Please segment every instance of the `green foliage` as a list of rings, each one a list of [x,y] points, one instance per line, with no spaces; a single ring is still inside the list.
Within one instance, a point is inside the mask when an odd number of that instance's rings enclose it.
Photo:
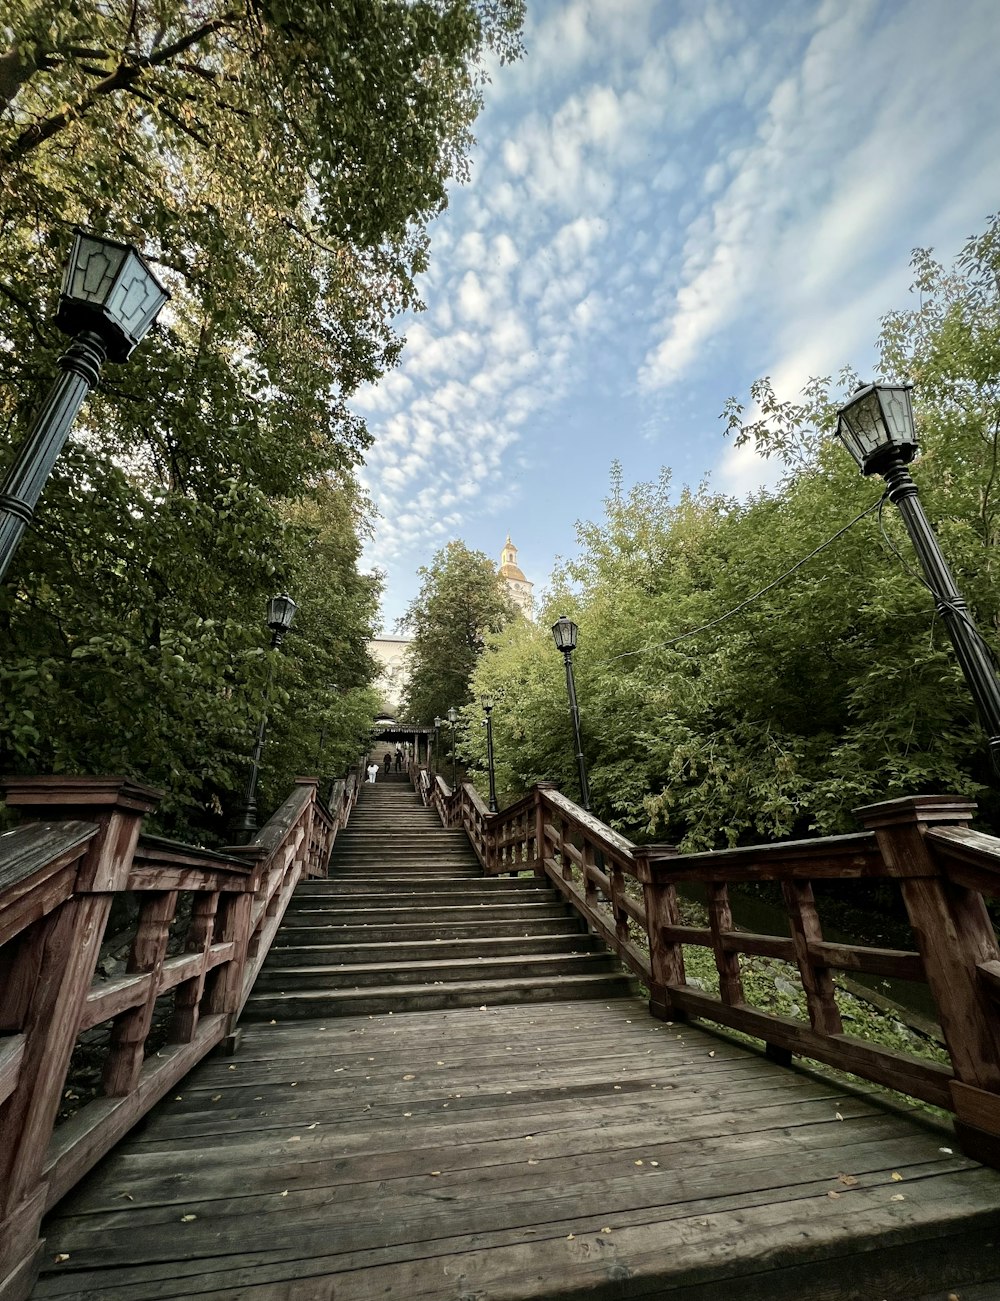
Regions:
[[[580,555],[557,571],[542,630],[565,608],[581,627],[574,663],[595,812],[633,834],[657,835],[690,850],[856,827],[852,811],[865,803],[908,793],[954,792],[978,797],[987,823],[998,823],[983,735],[945,630],[937,619],[893,506],[863,519],[841,538],[731,618],[723,619],[879,499],[881,480],[863,479],[831,435],[838,400],[827,380],[813,380],[798,403],[781,402],[764,379],[752,390],[759,418],[747,422],[738,402],[727,405],[730,431],[788,467],[780,487],[742,503],[702,488],[675,493],[666,471],[658,482],[625,490],[616,467],[603,521],[578,525]],[[1000,220],[994,219],[949,274],[923,251],[914,255],[920,304],[881,323],[882,371],[887,378],[913,377],[922,456],[913,469],[927,511],[983,632],[995,642],[1000,609],[996,583],[998,433],[1000,429]],[[494,692],[498,760],[510,795],[542,776],[557,779],[570,795],[577,789],[560,659],[540,632],[499,638],[478,665],[472,690]],[[857,377],[845,371],[840,380],[849,391]]]
[[[12,0],[0,22],[0,383],[0,471],[12,459],[64,344],[51,322],[73,224],[140,243],[174,294],[158,325],[125,367],[107,367],[44,493],[35,523],[0,590],[0,771],[122,771],[164,787],[166,825],[218,827],[220,806],[244,781],[267,674],[265,598],[285,587],[301,606],[295,627],[274,663],[274,693],[263,781],[264,802],[278,798],[292,775],[316,759],[329,775],[355,754],[375,707],[364,640],[372,634],[379,591],[355,566],[369,511],[352,479],[369,437],[345,399],[394,363],[400,347],[392,318],[415,302],[414,277],[426,263],[425,225],[446,203],[446,183],[463,173],[488,47],[504,58],[517,54],[521,0],[242,0],[234,4],[144,0],[127,6]]]
[[[402,708],[403,714],[411,722],[429,723],[437,715],[445,716],[449,708],[462,706],[470,698],[469,681],[489,634],[497,632],[516,617],[515,608],[493,562],[483,552],[472,551],[457,539],[437,553],[429,566],[420,569],[421,588],[400,621],[400,628],[413,636],[409,654],[409,677]]]

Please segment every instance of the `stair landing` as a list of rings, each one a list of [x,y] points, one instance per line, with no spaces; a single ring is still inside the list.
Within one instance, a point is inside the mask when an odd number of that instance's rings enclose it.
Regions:
[[[517,1005],[250,1026],[239,1056],[206,1061],[66,1200],[48,1226],[44,1273],[34,1296],[65,1301],[355,1301],[671,1297],[681,1301],[910,1301],[995,1301],[1000,1294],[1000,1176],[960,1156],[945,1132],[884,1109],[871,1095],[774,1065],[753,1051],[695,1027],[655,1023],[637,999]]]

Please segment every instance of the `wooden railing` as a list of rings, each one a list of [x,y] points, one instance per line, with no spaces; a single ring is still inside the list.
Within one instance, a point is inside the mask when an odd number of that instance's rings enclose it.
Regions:
[[[356,772],[333,788],[334,808],[319,801],[315,779],[299,779],[287,800],[249,844],[215,852],[141,834],[142,820],[158,804],[157,792],[124,779],[56,778],[6,779],[6,804],[21,813],[22,825],[0,837],[0,1300],[19,1301],[30,1294],[36,1268],[41,1216],[85,1173],[206,1053],[223,1042],[235,1047],[238,1018],[299,878],[324,875],[335,835],[348,819],[360,789]],[[100,1092],[60,1125],[56,1124],[72,1054],[79,1037],[107,1025]],[[135,904],[125,973],[94,979],[113,902],[126,893]]]
[[[486,873],[530,871],[544,873],[649,990],[650,1012],[663,1019],[705,1018],[762,1040],[770,1057],[786,1064],[800,1054],[954,1112],[958,1137],[967,1154],[1000,1166],[1000,949],[983,898],[1000,899],[1000,840],[968,827],[976,806],[959,798],[926,796],[898,799],[856,810],[865,831],[856,834],[687,855],[667,845],[635,846],[546,784],[498,814],[489,814],[471,784],[454,793],[438,778],[432,800],[447,825],[464,826]],[[948,1067],[844,1033],[832,974],[836,970],[927,982],[952,1064]],[[897,883],[915,939],[912,951],[824,941],[811,882],[886,879]],[[745,998],[740,955],[764,955],[790,963],[804,993],[809,1023],[754,1006]],[[737,882],[778,882],[789,926],[785,935],[751,933],[734,927],[728,888]],[[718,994],[687,981],[683,950],[690,944],[712,951],[718,976]],[[707,894],[708,926],[682,925],[676,887],[697,882]]]

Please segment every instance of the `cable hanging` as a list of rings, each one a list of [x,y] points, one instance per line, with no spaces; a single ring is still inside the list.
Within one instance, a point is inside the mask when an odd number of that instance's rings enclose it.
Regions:
[[[601,662],[607,664],[629,657],[660,649],[667,648],[719,625],[737,614],[778,586],[805,564],[836,541],[867,516],[877,511],[881,512],[882,506],[887,497],[885,492],[879,499],[857,515],[837,532],[764,587],[728,611],[707,623],[667,640],[621,653]]]

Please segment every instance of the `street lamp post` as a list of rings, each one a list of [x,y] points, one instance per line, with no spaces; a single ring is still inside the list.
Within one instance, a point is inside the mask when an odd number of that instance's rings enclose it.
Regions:
[[[563,653],[570,712],[573,725],[581,798],[581,805],[585,811],[590,811],[590,799],[589,786],[582,747],[579,712],[576,695],[572,664],[572,654],[576,646],[578,627],[567,616],[560,616],[552,628],[553,637],[557,648]]]
[[[251,768],[243,799],[236,811],[230,825],[230,832],[235,843],[247,843],[258,829],[256,791],[268,719],[268,708],[274,668],[273,657],[269,661],[267,680],[262,699],[262,709]],[[287,594],[270,598],[268,604],[267,625],[271,632],[271,651],[278,650],[291,625],[297,608],[295,603]]]
[[[881,474],[887,483],[887,497],[898,507],[937,609],[948,632],[988,738],[988,746],[994,771],[1000,774],[1000,687],[990,654],[958,588],[920,502],[917,488],[907,466],[918,450],[912,411],[911,385],[870,385],[860,387],[839,411],[837,433],[864,475]]]
[[[74,341],[56,362],[62,374],[52,385],[24,443],[0,487],[0,581],[4,577],[84,399],[98,381],[104,361],[124,362],[145,336],[169,295],[135,248],[130,245],[77,231],[64,274],[56,323]]]
[[[433,748],[433,760],[431,764],[432,775],[436,775],[440,762],[440,729],[445,721],[439,716],[435,716],[434,721]]]
[[[489,810],[492,814],[497,812],[493,740],[492,718],[493,700],[488,697],[483,699],[482,706],[486,717],[485,722],[487,737],[487,754],[489,785]]]
[[[457,766],[456,737],[457,711],[454,707],[450,707],[447,714],[448,721],[451,729],[452,765],[452,790],[454,791],[457,786]]]

